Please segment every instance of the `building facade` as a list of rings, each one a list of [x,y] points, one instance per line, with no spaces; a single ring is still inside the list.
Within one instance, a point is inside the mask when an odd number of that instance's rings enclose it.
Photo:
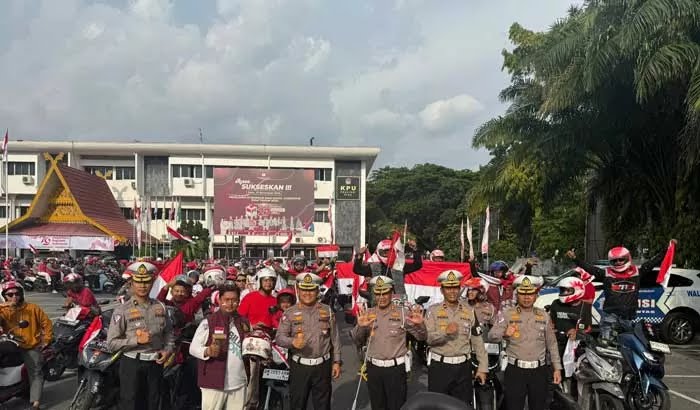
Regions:
[[[210,233],[210,256],[236,258],[241,256],[241,242],[245,242],[246,257],[266,257],[272,251],[278,256],[284,255],[281,246],[289,237],[285,234],[252,233],[244,235],[221,231],[214,220],[216,198],[214,174],[224,168],[246,169],[252,172],[268,170],[299,170],[309,177],[313,171],[313,224],[304,228],[304,234],[292,237],[291,253],[313,257],[315,246],[334,242],[341,246],[341,253],[348,253],[365,243],[365,206],[367,177],[379,152],[379,148],[197,144],[123,142],[82,142],[10,141],[8,158],[7,189],[3,185],[2,196],[9,204],[9,214],[4,206],[0,208],[0,222],[6,223],[26,213],[48,168],[44,153],[54,156],[64,152],[62,160],[66,165],[87,171],[105,179],[125,217],[136,225],[134,209],[152,213],[148,220],[142,217],[139,223],[144,231],[161,240],[162,251],[167,253],[170,239],[166,227],[176,228],[179,221],[199,221]]]

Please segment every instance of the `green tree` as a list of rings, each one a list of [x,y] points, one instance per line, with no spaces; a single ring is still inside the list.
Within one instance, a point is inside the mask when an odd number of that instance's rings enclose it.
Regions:
[[[172,247],[173,249],[172,254],[174,255],[181,251],[183,251],[186,260],[203,259],[208,257],[209,241],[210,243],[209,231],[198,221],[182,221],[178,230],[180,233],[193,239],[192,243],[182,240],[172,240]]]

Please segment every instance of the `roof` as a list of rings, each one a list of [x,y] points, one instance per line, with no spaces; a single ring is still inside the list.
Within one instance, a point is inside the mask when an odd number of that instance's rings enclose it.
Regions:
[[[105,180],[89,173],[59,163],[62,153],[54,158],[45,154],[50,163],[49,169],[41,183],[27,213],[9,223],[9,230],[14,233],[25,233],[62,235],[105,235],[123,243],[135,241],[134,228],[124,217]]]

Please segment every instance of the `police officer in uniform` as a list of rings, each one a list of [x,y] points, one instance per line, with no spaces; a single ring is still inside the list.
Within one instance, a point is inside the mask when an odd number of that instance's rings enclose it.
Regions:
[[[488,359],[481,333],[481,329],[474,312],[466,302],[461,302],[459,298],[462,275],[459,271],[449,270],[441,273],[438,277],[444,299],[443,303],[435,304],[429,308],[426,317],[427,343],[430,347],[430,352],[428,356],[428,391],[446,394],[458,398],[466,403],[471,403],[473,395],[472,371],[470,359],[472,352],[476,354],[479,365],[476,376],[482,384],[486,382]]]
[[[123,356],[120,360],[119,374],[120,384],[120,410],[158,410],[160,394],[159,390],[162,377],[162,366],[173,351],[175,338],[173,333],[172,324],[167,314],[165,305],[149,296],[157,270],[153,264],[146,262],[136,262],[128,267],[127,271],[131,272],[132,288],[132,296],[130,300],[114,309],[108,331],[107,344],[112,351],[123,351]]]
[[[376,307],[360,310],[357,320],[357,324],[351,333],[353,339],[359,346],[367,342],[367,384],[369,392],[371,407],[375,410],[399,410],[405,402],[407,397],[407,383],[406,372],[410,365],[405,362],[411,358],[407,357],[406,332],[411,333],[418,341],[426,340],[426,330],[424,325],[422,308],[418,305],[410,310],[403,307],[397,307],[392,301],[393,279],[380,275],[370,281],[373,290]]]
[[[298,302],[284,312],[274,341],[281,347],[290,349],[290,368],[289,387],[291,399],[291,408],[295,410],[306,409],[309,393],[311,393],[314,410],[330,410],[332,384],[330,380],[339,378],[341,373],[341,347],[337,324],[332,311],[328,305],[321,304],[318,300],[321,277],[312,273],[301,273],[295,277],[298,290]]]
[[[553,368],[553,382],[558,385],[561,381],[561,362],[555,335],[547,312],[534,306],[541,279],[525,275],[516,278],[514,284],[517,288],[517,305],[504,311],[499,320],[489,333],[489,337],[494,340],[507,340],[506,353],[509,361],[504,376],[506,410],[523,410],[526,396],[529,410],[544,410],[548,392],[549,371]],[[546,353],[550,355],[552,368],[546,364]]]

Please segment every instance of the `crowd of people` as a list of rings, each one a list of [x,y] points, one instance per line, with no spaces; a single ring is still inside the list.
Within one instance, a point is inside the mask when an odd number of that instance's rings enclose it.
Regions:
[[[530,410],[545,409],[551,397],[548,386],[561,382],[563,345],[591,329],[591,306],[594,294],[593,279],[603,281],[605,296],[601,326],[603,341],[610,339],[609,329],[616,321],[634,319],[640,276],[648,275],[661,258],[657,256],[638,269],[625,249],[611,249],[608,269],[600,269],[578,260],[573,250],[567,254],[577,266],[576,275],[559,282],[560,296],[548,312],[533,306],[543,279],[530,274],[528,266],[514,273],[505,262],[494,262],[482,273],[472,261],[471,277],[464,277],[459,271],[447,269],[436,278],[444,300],[425,309],[404,299],[403,277],[420,269],[422,261],[415,242],[406,243],[415,256],[400,272],[387,267],[387,243],[379,242],[373,257],[367,259],[363,248],[352,263],[354,272],[367,278],[366,302],[358,306],[357,320],[350,334],[354,343],[365,348],[362,363],[372,409],[402,409],[408,397],[406,373],[414,360],[407,346],[407,336],[427,344],[428,391],[447,395],[472,406],[473,388],[486,382],[488,360],[484,342],[504,342],[508,365],[504,373],[505,407],[512,410],[522,409],[527,398]],[[114,308],[106,339],[110,350],[123,353],[119,363],[120,409],[161,409],[163,364],[180,362],[187,376],[181,380],[196,380],[196,385],[184,383],[178,388],[182,408],[223,409],[243,409],[249,399],[246,389],[250,382],[250,358],[245,353],[247,339],[265,337],[285,352],[290,370],[289,385],[291,409],[305,409],[310,398],[315,409],[331,409],[332,380],[340,377],[343,363],[338,323],[333,307],[320,302],[320,288],[334,272],[334,259],[326,258],[311,264],[301,255],[285,263],[274,259],[248,266],[245,261],[187,261],[185,273],[176,277],[158,291],[156,299],[149,296],[159,273],[158,264],[143,259],[126,265],[122,302]],[[43,384],[41,351],[52,341],[52,323],[40,307],[27,301],[20,280],[6,280],[2,285],[0,311],[1,328],[18,336],[31,382],[30,406],[40,408]],[[71,272],[62,278],[66,291],[66,305],[88,308],[92,316],[101,313],[99,304],[79,273]],[[177,343],[178,337],[189,329],[194,329],[191,344]],[[429,257],[434,261],[444,261],[444,254],[436,249]],[[472,358],[476,358],[477,367],[472,369]],[[616,286],[624,280],[626,289]]]

